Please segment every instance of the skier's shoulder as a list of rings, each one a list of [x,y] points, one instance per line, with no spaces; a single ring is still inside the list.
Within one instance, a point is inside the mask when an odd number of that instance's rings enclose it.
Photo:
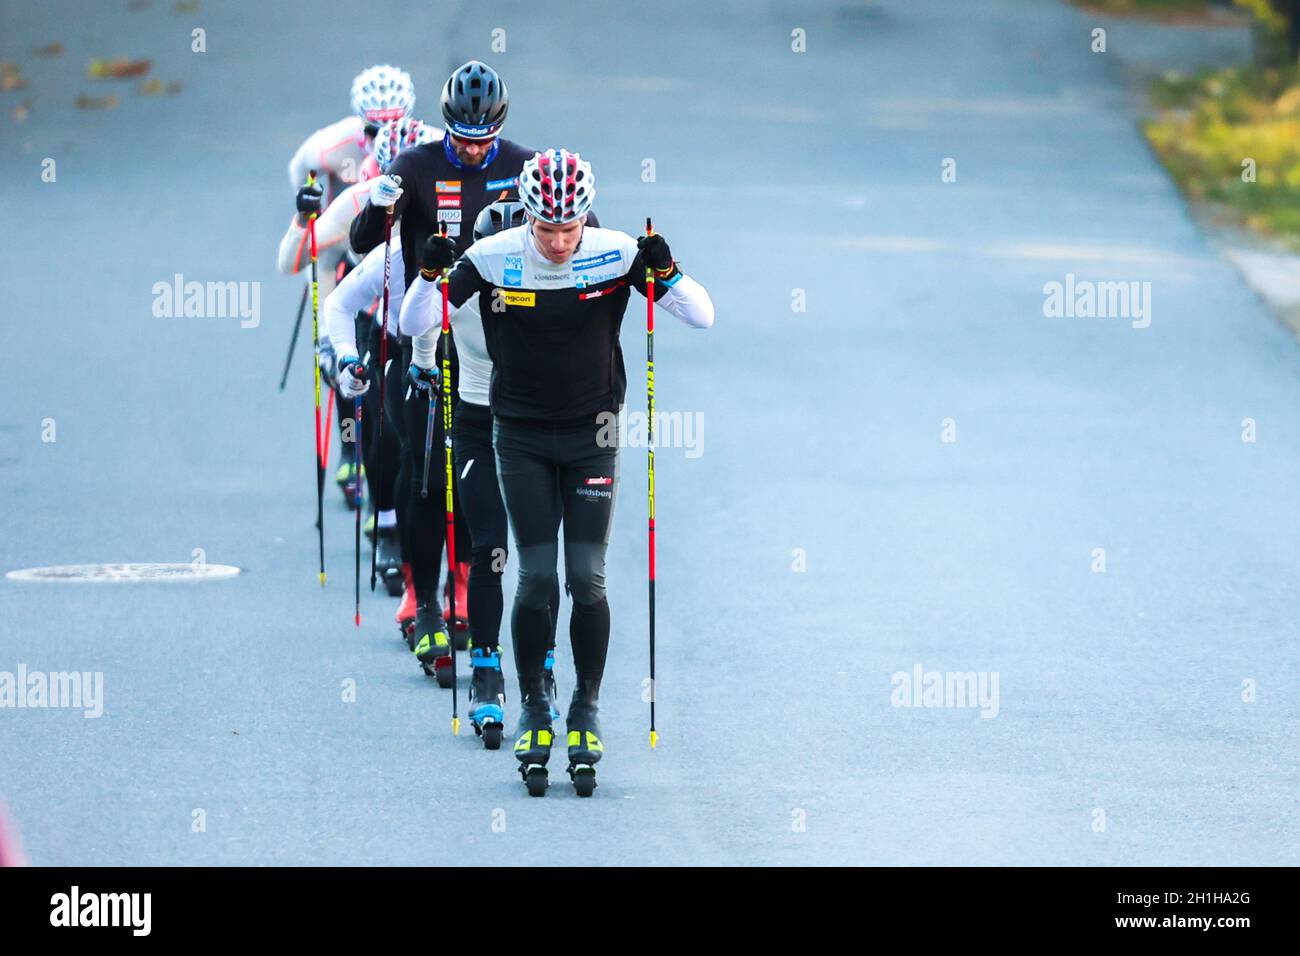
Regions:
[[[318,141],[322,143],[322,148],[327,148],[331,145],[349,140],[361,140],[364,136],[364,122],[359,116],[350,115],[318,129],[309,139]]]
[[[494,167],[499,163],[516,171],[522,168],[523,163],[534,156],[538,151],[515,142],[504,138],[499,138],[498,154],[493,164]]]
[[[506,256],[520,256],[524,248],[527,225],[522,225],[500,231],[476,241],[466,250],[466,255],[483,276],[496,271],[492,267],[503,262]]]

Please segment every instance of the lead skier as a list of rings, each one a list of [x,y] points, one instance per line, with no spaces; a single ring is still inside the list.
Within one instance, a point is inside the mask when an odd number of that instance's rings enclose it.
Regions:
[[[414,306],[437,298],[429,288],[447,267],[450,304],[458,308],[476,296],[488,351],[493,363],[490,394],[496,462],[503,498],[520,560],[511,631],[522,702],[514,751],[531,795],[544,795],[553,733],[544,669],[549,627],[549,596],[556,585],[559,529],[564,524],[566,581],[573,601],[570,628],[576,683],[566,718],[570,775],[580,795],[591,795],[595,764],[604,752],[597,715],[610,631],[610,611],[606,596],[605,563],[618,477],[617,415],[627,388],[618,334],[632,287],[645,294],[646,267],[653,269],[655,301],[693,328],[713,325],[714,307],[704,287],[680,271],[662,234],[635,238],[619,231],[585,225],[596,190],[591,164],[563,148],[533,155],[523,166],[518,189],[529,222],[474,243],[457,262],[454,242],[433,234],[422,245],[419,278],[410,286],[400,322],[403,334],[418,335],[434,327],[433,309]]]

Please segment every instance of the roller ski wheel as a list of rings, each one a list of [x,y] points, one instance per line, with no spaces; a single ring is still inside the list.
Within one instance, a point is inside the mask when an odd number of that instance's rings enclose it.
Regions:
[[[415,623],[413,620],[399,623],[401,634],[407,645],[409,650],[413,653],[415,648]]]
[[[385,588],[389,596],[395,598],[402,598],[404,595],[404,584],[399,573],[392,573],[388,570],[383,571],[383,579]]]
[[[525,783],[529,797],[543,797],[549,786],[548,773],[545,766],[536,765],[521,766],[520,771]]]
[[[521,708],[520,720],[517,728],[514,754],[519,763],[519,771],[530,796],[539,797],[544,795],[549,784],[546,766],[553,742],[553,733],[548,704],[538,686],[535,692],[525,695]]]
[[[576,764],[569,767],[568,772],[578,797],[587,798],[592,796],[597,785],[594,766],[587,764]]]
[[[597,689],[595,683],[580,681],[572,699],[566,721],[569,766],[568,771],[578,797],[590,797],[596,786],[595,764],[603,757],[603,744],[600,738],[600,729],[597,717],[598,709],[596,703]]]
[[[471,655],[472,674],[470,692],[469,718],[477,734],[482,737],[485,749],[492,750],[499,749],[503,733],[504,704],[505,698],[500,653],[498,649],[474,648]]]
[[[434,665],[433,674],[439,688],[444,689],[450,689],[453,685],[455,680],[454,671],[452,664],[452,659],[449,655],[437,659]]]

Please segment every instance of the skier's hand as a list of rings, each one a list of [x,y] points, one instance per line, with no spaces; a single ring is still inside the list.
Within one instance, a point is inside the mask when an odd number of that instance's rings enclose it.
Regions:
[[[421,368],[412,362],[408,367],[407,376],[411,385],[423,392],[432,388],[436,391],[440,381],[440,371],[436,368]]]
[[[314,215],[318,217],[322,209],[323,188],[317,182],[299,187],[296,197],[296,209],[304,222]]]
[[[356,355],[344,355],[339,359],[337,383],[339,391],[343,397],[353,399],[360,397],[368,391],[370,384],[367,380],[365,366]]]
[[[674,261],[668,244],[661,234],[648,235],[637,238],[637,244],[646,265],[657,273],[669,274],[674,270]]]
[[[336,355],[331,342],[328,338],[322,338],[319,343],[319,349],[317,360],[321,373],[331,384],[335,384],[336,370]]]
[[[369,201],[371,205],[385,208],[393,206],[404,192],[400,184],[400,180],[392,176],[382,175],[372,180],[369,197]]]
[[[427,238],[422,249],[421,260],[422,272],[440,274],[443,270],[451,267],[455,260],[455,244],[449,237],[435,233]]]

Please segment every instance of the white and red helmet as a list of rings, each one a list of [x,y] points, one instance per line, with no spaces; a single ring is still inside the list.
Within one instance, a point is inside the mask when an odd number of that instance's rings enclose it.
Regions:
[[[414,87],[409,74],[399,68],[388,65],[376,65],[365,70],[354,79],[351,90],[351,103],[353,111],[367,123],[381,124],[394,121],[410,115],[415,101]]]
[[[416,119],[404,118],[394,122],[388,123],[380,127],[374,139],[373,156],[381,173],[386,173],[392,162],[404,148],[433,142],[441,137],[441,130]]]
[[[524,163],[518,182],[519,196],[527,212],[536,219],[555,224],[567,223],[584,215],[590,210],[595,197],[595,181],[591,166],[577,154],[561,147],[537,153]]]

